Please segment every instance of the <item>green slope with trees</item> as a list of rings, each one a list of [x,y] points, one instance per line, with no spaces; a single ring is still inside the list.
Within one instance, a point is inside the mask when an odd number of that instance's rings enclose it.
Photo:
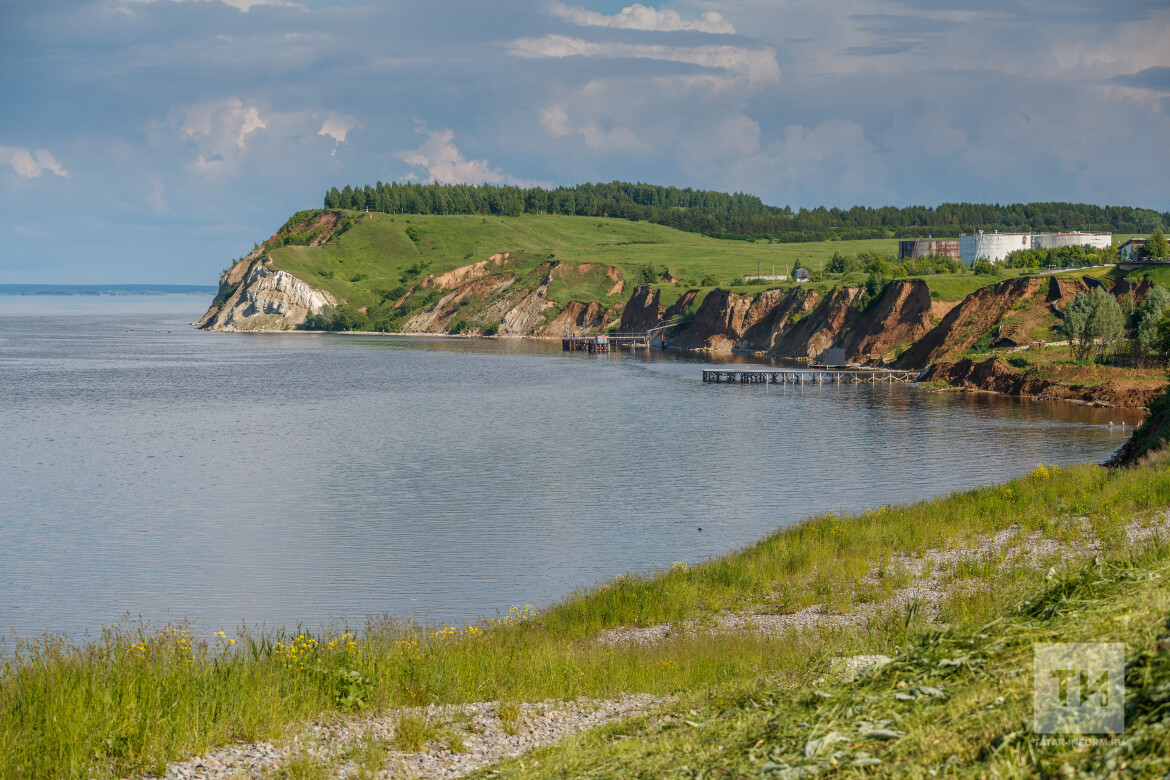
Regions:
[[[1009,231],[1054,231],[1087,230],[1120,233],[1149,233],[1156,227],[1170,227],[1170,214],[1141,208],[1055,202],[1019,204],[944,203],[937,206],[827,208],[823,206],[811,209],[769,206],[756,196],[616,181],[552,189],[486,185],[391,183],[329,189],[324,198],[323,207],[395,214],[474,214],[504,216],[551,214],[570,216],[609,217],[653,222],[686,231],[728,238],[761,238],[784,242],[874,239],[931,235],[952,237],[979,229]]]

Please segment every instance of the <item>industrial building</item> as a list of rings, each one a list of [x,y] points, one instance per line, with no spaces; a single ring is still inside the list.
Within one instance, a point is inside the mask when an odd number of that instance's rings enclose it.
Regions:
[[[1053,233],[985,233],[981,231],[972,235],[963,235],[959,237],[960,259],[970,267],[978,259],[985,259],[992,262],[1002,262],[1011,252],[1029,249],[1053,249],[1059,247],[1085,245],[1097,248],[1108,248],[1112,243],[1112,235],[1108,233],[1069,232]]]
[[[934,239],[929,237],[925,239],[900,240],[898,257],[899,261],[909,258],[928,257],[946,257],[960,260],[960,242],[955,239]]]

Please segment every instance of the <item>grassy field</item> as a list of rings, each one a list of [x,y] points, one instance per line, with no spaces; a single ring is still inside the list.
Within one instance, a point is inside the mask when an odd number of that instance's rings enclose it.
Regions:
[[[617,266],[628,282],[638,282],[642,266],[666,267],[675,278],[696,282],[710,274],[724,287],[737,278],[757,273],[757,268],[782,273],[803,265],[818,273],[835,251],[851,254],[866,250],[896,255],[897,240],[776,244],[714,239],[653,224],[616,219],[554,216],[491,217],[471,216],[433,216],[372,214],[335,240],[321,247],[286,246],[271,252],[276,266],[359,306],[377,305],[385,294],[402,284],[402,276],[414,263],[427,263],[426,273],[441,273],[508,251],[518,258],[517,270],[523,273],[551,260],[573,263],[598,263]],[[408,227],[414,231],[417,241],[408,236]]]
[[[56,636],[23,643],[0,670],[0,777],[114,777],[162,767],[165,761],[237,740],[279,739],[289,725],[330,712],[385,710],[399,705],[487,700],[524,701],[647,692],[688,697],[716,688],[768,685],[794,690],[823,673],[829,656],[902,651],[926,630],[924,613],[910,604],[843,628],[820,627],[779,639],[756,633],[714,633],[703,629],[723,610],[785,615],[816,603],[839,615],[877,607],[915,578],[900,562],[902,556],[967,545],[1015,524],[1005,548],[960,560],[954,570],[930,575],[965,584],[936,606],[941,620],[960,627],[983,624],[1042,582],[1049,565],[1063,567],[1059,555],[1033,566],[1006,565],[1011,551],[1031,547],[1034,533],[1075,545],[1090,537],[1100,540],[1106,555],[1126,554],[1125,524],[1170,506],[1170,472],[1149,468],[1115,473],[1089,466],[1070,469],[1042,469],[1010,483],[851,516],[823,515],[776,533],[750,547],[700,565],[619,578],[539,612],[520,606],[503,618],[466,626],[420,626],[386,621],[348,632],[193,635],[188,628],[125,626],[109,629],[99,641],[79,645]],[[650,645],[597,643],[598,631],[620,627],[659,625],[667,621],[681,628],[666,641]]]

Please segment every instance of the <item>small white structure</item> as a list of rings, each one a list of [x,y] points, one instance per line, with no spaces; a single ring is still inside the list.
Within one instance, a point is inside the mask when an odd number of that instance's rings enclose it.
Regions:
[[[1109,248],[1112,243],[1112,235],[1108,233],[1091,233],[1078,231],[1055,233],[1003,233],[995,232],[988,234],[980,231],[976,234],[959,236],[960,258],[967,266],[972,266],[977,259],[985,259],[994,263],[1002,262],[1012,252],[1028,249],[1051,249],[1067,246],[1088,246],[1100,249]]]
[[[794,281],[799,284],[802,284],[809,281],[811,277],[811,272],[805,268],[797,268],[794,273]]]

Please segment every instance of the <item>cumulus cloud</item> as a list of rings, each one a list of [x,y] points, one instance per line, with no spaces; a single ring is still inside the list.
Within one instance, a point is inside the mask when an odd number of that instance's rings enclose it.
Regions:
[[[764,47],[752,48],[729,45],[708,45],[688,47],[612,42],[596,42],[560,35],[548,35],[540,38],[522,38],[511,41],[511,54],[526,58],[563,58],[577,56],[589,58],[628,58],[656,60],[688,64],[725,71],[754,83],[767,83],[779,81],[780,69],[772,49]]]
[[[334,114],[329,116],[324,122],[317,135],[334,139],[334,148],[330,156],[336,155],[337,148],[341,143],[345,143],[348,134],[357,124],[357,120],[351,116]]]
[[[554,1],[550,9],[552,14],[580,26],[593,26],[652,31],[694,31],[716,34],[734,34],[736,28],[719,13],[712,11],[704,13],[698,20],[684,20],[679,13],[669,10],[660,11],[655,8],[636,3],[611,16],[577,7],[571,7]]]
[[[171,122],[195,148],[195,158],[190,164],[191,169],[204,175],[225,173],[235,168],[243,158],[250,135],[269,126],[257,106],[245,103],[238,98],[232,97],[178,107],[172,111]]]
[[[424,125],[419,125],[418,131],[426,136],[427,140],[418,148],[399,155],[400,159],[412,166],[426,170],[426,179],[446,184],[466,183],[471,184],[485,183],[496,184],[509,181],[509,177],[491,166],[487,160],[468,160],[464,158],[453,141],[454,133],[451,129],[430,130]]]
[[[54,157],[49,151],[41,149],[34,152],[24,147],[0,146],[0,165],[11,166],[20,178],[36,178],[47,172],[63,178],[68,178],[69,173]]]

